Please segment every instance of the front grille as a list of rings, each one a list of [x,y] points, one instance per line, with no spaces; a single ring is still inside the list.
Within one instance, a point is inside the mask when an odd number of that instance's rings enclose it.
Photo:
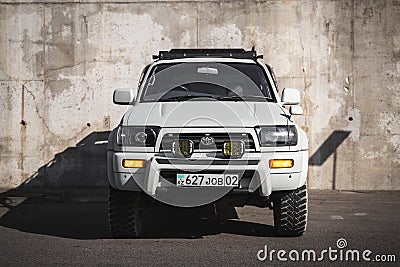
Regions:
[[[192,140],[194,144],[194,151],[211,150],[222,151],[224,142],[231,141],[243,141],[245,145],[245,150],[255,150],[255,146],[254,141],[250,133],[213,133],[208,134],[202,133],[170,133],[164,135],[161,142],[160,151],[162,152],[171,151],[172,145],[173,140]],[[214,144],[208,146],[201,144],[201,139],[206,136],[214,138]]]

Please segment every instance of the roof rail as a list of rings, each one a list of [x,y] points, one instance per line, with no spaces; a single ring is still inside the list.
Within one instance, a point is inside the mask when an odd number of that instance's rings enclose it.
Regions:
[[[172,49],[169,51],[159,51],[159,55],[153,55],[153,59],[165,60],[169,59],[190,58],[212,57],[225,58],[252,59],[256,60],[258,58],[263,58],[263,55],[257,55],[256,50],[247,51],[243,49]]]

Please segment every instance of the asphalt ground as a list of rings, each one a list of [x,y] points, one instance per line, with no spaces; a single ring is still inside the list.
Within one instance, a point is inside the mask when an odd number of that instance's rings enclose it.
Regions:
[[[312,264],[318,266],[351,264],[385,266],[399,266],[400,258],[400,195],[398,191],[384,192],[346,192],[310,190],[309,195],[309,217],[307,233],[300,237],[277,237],[273,226],[272,211],[266,208],[246,207],[242,208],[218,207],[219,221],[212,220],[214,212],[212,207],[193,209],[185,209],[162,207],[149,210],[145,213],[146,237],[138,239],[111,239],[108,227],[108,189],[98,188],[81,189],[65,188],[37,188],[31,189],[2,190],[0,194],[0,266],[77,266],[101,266],[105,265],[132,266],[264,266],[289,264],[295,266]],[[360,261],[352,260],[358,258],[351,253],[358,253]],[[315,252],[315,260],[311,251]]]

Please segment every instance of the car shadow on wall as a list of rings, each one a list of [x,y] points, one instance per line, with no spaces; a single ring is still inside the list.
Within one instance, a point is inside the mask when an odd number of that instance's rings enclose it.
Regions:
[[[73,147],[68,148],[62,152],[55,155],[54,159],[38,169],[36,173],[18,188],[0,194],[0,226],[18,230],[23,232],[78,239],[91,239],[110,238],[108,223],[108,184],[106,170],[106,156],[108,132],[92,132]],[[196,209],[175,208],[167,206],[162,206],[145,211],[144,217],[148,238],[200,238],[204,236],[225,233],[252,236],[276,236],[273,226],[264,224],[236,220],[238,216],[234,208],[227,206],[218,206],[219,217],[215,217],[214,209],[210,206]]]
[[[309,166],[322,166],[331,155],[333,155],[333,159],[332,182],[332,190],[336,190],[337,176],[336,178],[337,166],[337,156],[338,158],[337,152],[338,148],[350,135],[352,131],[334,130],[330,135],[320,146],[309,159]]]
[[[101,132],[92,132],[80,141],[73,147],[69,147],[63,151],[55,155],[55,157],[48,163],[39,168],[36,172],[23,183],[20,187],[73,187],[92,186],[96,187],[101,186],[107,186],[106,157],[107,145],[107,141],[110,131],[105,131]]]

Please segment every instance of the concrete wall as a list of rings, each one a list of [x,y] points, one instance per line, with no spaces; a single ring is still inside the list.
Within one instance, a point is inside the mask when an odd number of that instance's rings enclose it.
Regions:
[[[336,1],[167,1],[97,1],[93,0],[33,1],[12,1],[0,0],[0,7],[0,187],[15,187],[25,183],[30,185],[67,186],[105,185],[104,146],[100,141],[105,139],[108,131],[117,125],[126,108],[112,105],[112,91],[119,87],[135,87],[142,67],[151,61],[151,55],[160,50],[175,47],[256,47],[264,56],[265,61],[272,65],[278,77],[279,86],[299,88],[302,92],[305,114],[296,120],[306,131],[310,139],[310,166],[309,184],[311,188],[358,190],[371,189],[400,190],[400,25],[400,1],[372,1],[358,0]]]

